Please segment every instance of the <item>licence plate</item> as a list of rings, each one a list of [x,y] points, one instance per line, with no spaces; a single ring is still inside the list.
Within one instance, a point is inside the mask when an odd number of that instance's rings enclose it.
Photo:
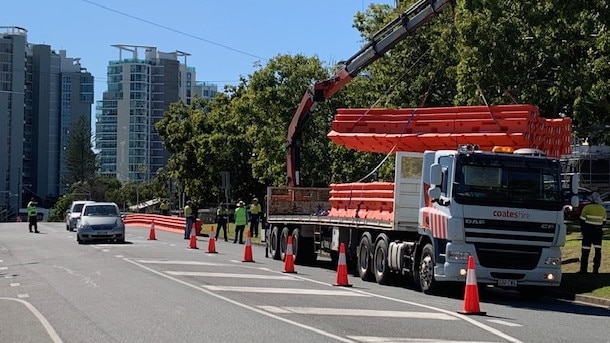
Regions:
[[[100,231],[96,232],[96,235],[107,235],[107,232],[103,231]]]
[[[498,286],[507,287],[517,287],[517,280],[507,279],[499,279],[498,282]]]

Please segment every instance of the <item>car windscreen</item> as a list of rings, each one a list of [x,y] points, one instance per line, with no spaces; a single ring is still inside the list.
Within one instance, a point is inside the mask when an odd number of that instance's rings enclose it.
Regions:
[[[119,212],[118,212],[116,207],[111,205],[95,205],[93,206],[89,206],[85,207],[83,215],[87,216],[119,216]]]
[[[73,208],[73,212],[81,212],[84,205],[85,204],[75,204]]]

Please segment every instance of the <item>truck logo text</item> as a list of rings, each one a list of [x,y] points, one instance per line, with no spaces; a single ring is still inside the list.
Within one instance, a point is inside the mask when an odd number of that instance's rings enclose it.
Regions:
[[[466,224],[475,225],[483,225],[485,224],[485,220],[483,219],[470,219],[466,218],[464,220]]]
[[[493,211],[493,215],[494,217],[513,218],[526,219],[530,219],[531,215],[531,214],[526,212],[510,211],[506,210],[504,211]]]

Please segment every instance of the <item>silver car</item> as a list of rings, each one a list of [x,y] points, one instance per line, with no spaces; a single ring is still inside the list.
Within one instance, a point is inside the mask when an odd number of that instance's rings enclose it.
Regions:
[[[77,241],[80,245],[85,242],[98,240],[111,241],[121,243],[125,243],[125,226],[119,208],[115,203],[109,202],[96,202],[87,204],[83,206],[80,218],[77,224]]]
[[[84,205],[89,203],[93,203],[95,201],[82,201],[73,201],[70,206],[70,207],[66,212],[66,219],[65,217],[66,225],[66,230],[70,231],[74,231],[76,228],[77,222],[80,217],[82,209]]]

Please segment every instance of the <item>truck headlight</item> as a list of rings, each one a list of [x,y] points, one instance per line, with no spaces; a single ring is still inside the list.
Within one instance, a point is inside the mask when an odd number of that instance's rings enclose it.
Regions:
[[[449,251],[448,255],[447,253],[447,258],[451,260],[466,260],[469,258],[470,254],[469,252],[453,251]]]
[[[552,266],[560,265],[561,263],[561,258],[559,257],[547,257],[544,262],[544,264],[549,265],[554,265]]]

